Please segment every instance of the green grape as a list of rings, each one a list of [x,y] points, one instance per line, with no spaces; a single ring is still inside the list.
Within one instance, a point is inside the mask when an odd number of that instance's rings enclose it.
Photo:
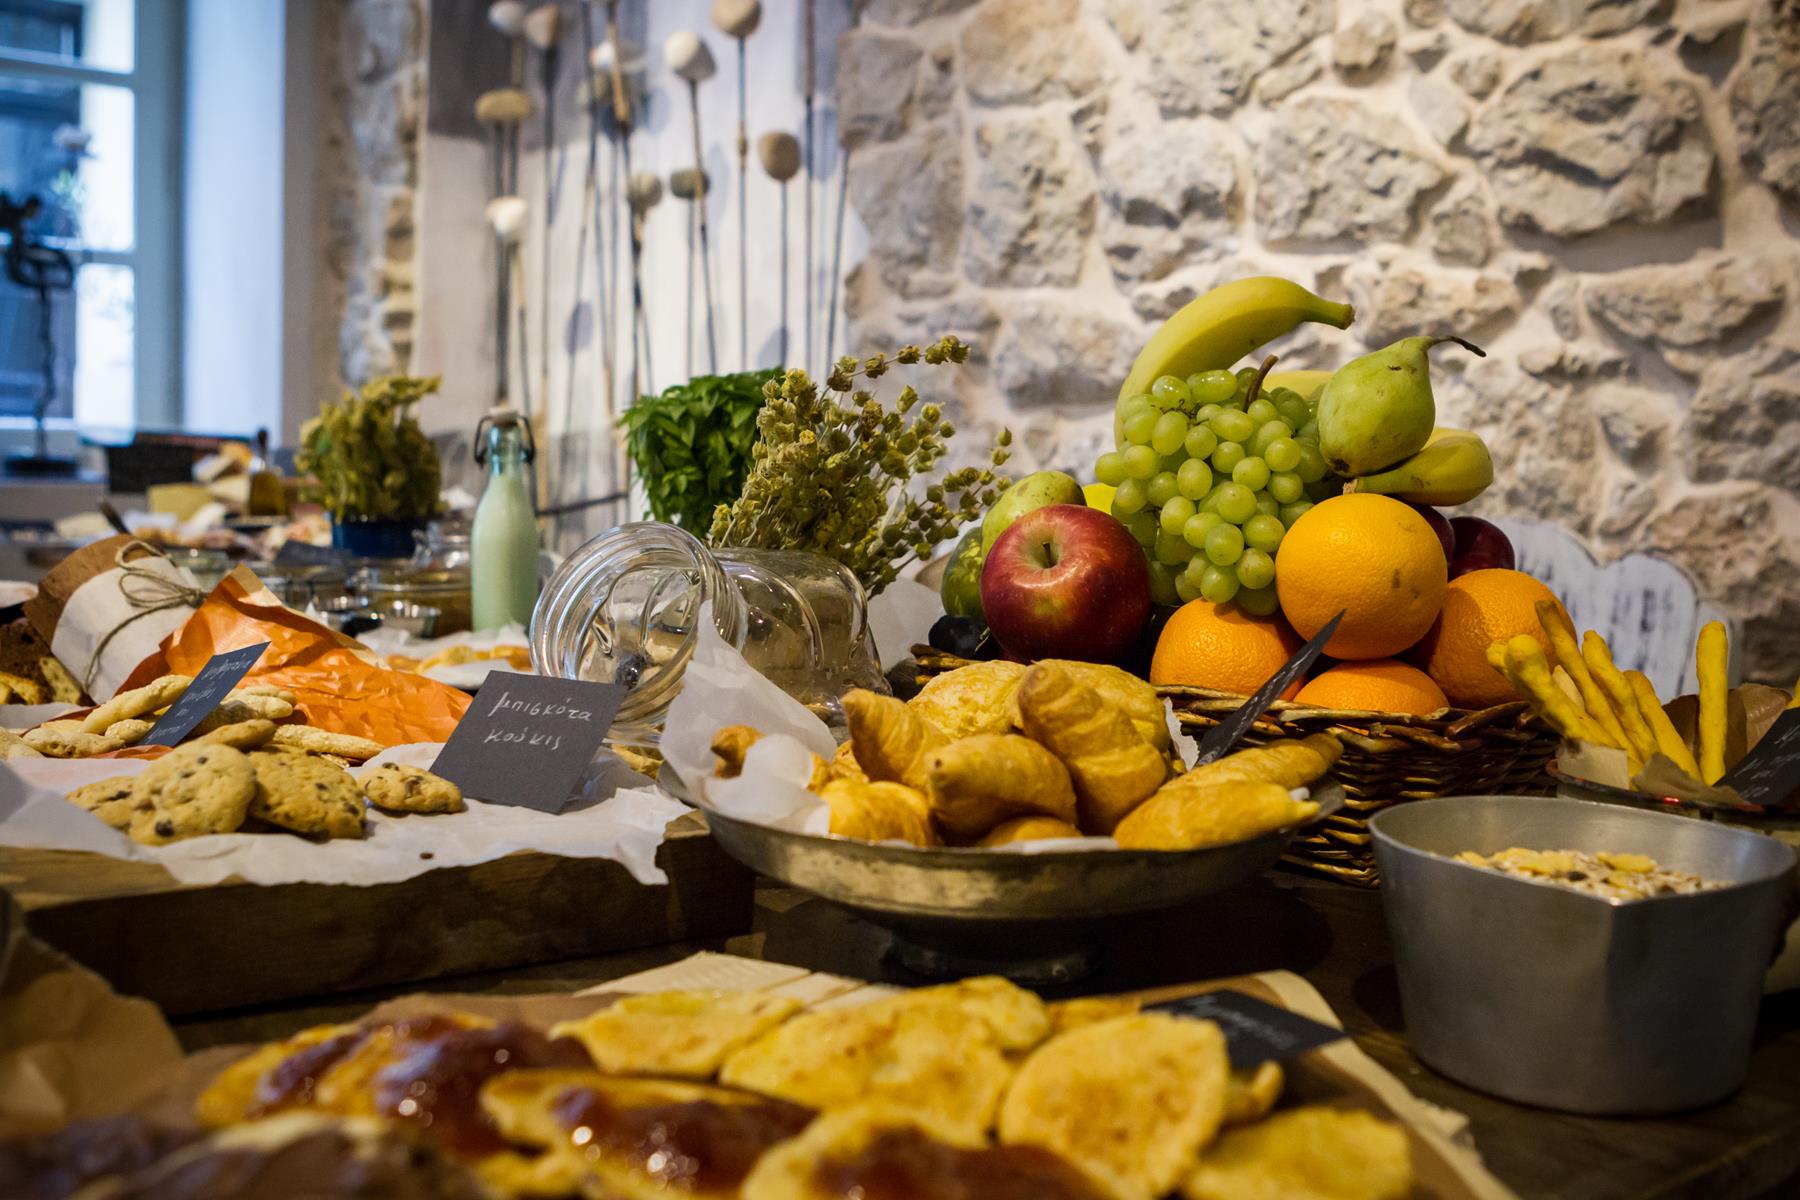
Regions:
[[[1226,566],[1236,563],[1245,550],[1243,532],[1234,524],[1220,524],[1207,535],[1204,548],[1207,559],[1215,565]]]
[[[1128,442],[1135,445],[1145,445],[1149,443],[1161,414],[1150,408],[1144,408],[1133,412],[1122,424],[1123,431]]]
[[[1291,428],[1283,420],[1275,419],[1264,424],[1254,433],[1247,446],[1250,453],[1259,456],[1265,456],[1266,449],[1278,440],[1291,439]]]
[[[1270,397],[1284,421],[1294,428],[1298,428],[1312,417],[1312,409],[1301,395],[1291,389],[1277,388]]]
[[[1279,511],[1279,518],[1287,529],[1292,529],[1295,523],[1308,511],[1314,506],[1311,502],[1302,500],[1293,503],[1283,504]]]
[[[1220,442],[1215,449],[1210,461],[1215,472],[1227,475],[1247,456],[1242,444],[1234,441]]]
[[[1236,563],[1239,582],[1245,588],[1255,589],[1269,586],[1274,580],[1276,568],[1275,560],[1266,552],[1252,548],[1246,548]]]
[[[1232,472],[1232,479],[1234,483],[1240,484],[1254,492],[1259,491],[1269,482],[1270,471],[1263,459],[1254,457],[1246,457],[1235,466]]]
[[[1235,602],[1240,609],[1249,614],[1259,616],[1268,616],[1276,612],[1279,606],[1279,601],[1277,593],[1273,585],[1261,588],[1253,589],[1244,588],[1236,593]]]
[[[1213,475],[1207,464],[1199,458],[1192,458],[1182,464],[1177,471],[1177,485],[1181,496],[1193,501],[1200,500],[1212,489]]]
[[[1271,440],[1262,448],[1262,456],[1272,471],[1283,472],[1295,471],[1303,455],[1300,443],[1285,434]],[[1265,430],[1280,427],[1279,423],[1271,426],[1265,426]],[[1259,431],[1258,437],[1265,431]]]
[[[1249,488],[1234,482],[1220,486],[1215,510],[1227,521],[1235,525],[1242,523],[1257,513],[1255,495]]]
[[[1112,514],[1117,517],[1128,517],[1144,509],[1146,502],[1146,489],[1142,482],[1134,478],[1129,478],[1116,487],[1112,502]]]
[[[1150,392],[1160,408],[1166,410],[1190,403],[1193,397],[1187,384],[1182,378],[1171,375],[1165,375],[1154,381]]]
[[[1175,475],[1168,471],[1161,471],[1146,484],[1149,504],[1153,507],[1159,508],[1169,500],[1179,494]]]
[[[1201,404],[1228,404],[1238,391],[1238,379],[1228,370],[1212,370],[1190,377],[1188,382],[1191,393]]]
[[[1273,516],[1277,515],[1279,510],[1279,504],[1266,490],[1256,493],[1255,500],[1256,512],[1259,514]]]
[[[1206,459],[1212,454],[1218,443],[1217,436],[1206,423],[1197,422],[1191,426],[1184,440],[1184,448],[1189,457],[1195,459]]]
[[[1124,519],[1124,523],[1126,528],[1139,543],[1147,548],[1153,545],[1159,527],[1157,514],[1146,509],[1141,509]]]
[[[1150,479],[1158,469],[1159,457],[1153,449],[1146,445],[1132,445],[1120,452],[1121,463],[1128,478],[1141,481]]]
[[[1157,421],[1153,430],[1150,444],[1159,455],[1170,455],[1181,449],[1187,433],[1189,424],[1185,415],[1177,411],[1170,411],[1162,414]]]
[[[1171,535],[1164,531],[1159,531],[1154,542],[1154,555],[1158,561],[1172,565],[1185,564],[1195,555],[1196,550],[1179,535]]]
[[[1202,513],[1217,513],[1217,502],[1219,494],[1224,484],[1216,484],[1198,504],[1198,511]]]
[[[1304,484],[1299,476],[1291,472],[1278,472],[1272,475],[1267,485],[1268,494],[1279,504],[1290,504],[1303,498]]]
[[[1150,396],[1141,394],[1128,398],[1120,403],[1118,411],[1119,418],[1122,422],[1130,419],[1141,412],[1156,412]]]
[[[1240,389],[1246,389],[1259,373],[1259,368],[1247,366],[1239,369],[1234,374]]]
[[[1235,572],[1228,566],[1210,565],[1205,569],[1199,591],[1201,597],[1214,604],[1223,604],[1229,602],[1238,594],[1240,585]]]
[[[1319,432],[1316,418],[1307,421],[1298,426],[1295,436],[1298,440],[1310,443],[1316,447],[1319,441]]]
[[[1303,483],[1314,483],[1323,478],[1327,471],[1327,465],[1323,456],[1315,444],[1300,441],[1301,457],[1294,470]]]
[[[1200,592],[1198,586],[1190,582],[1188,574],[1184,571],[1175,577],[1174,586],[1179,600],[1185,604],[1200,598]]]
[[[1196,414],[1195,418],[1196,422],[1210,423],[1211,418],[1224,410],[1224,406],[1216,404],[1208,404],[1201,407]]]
[[[1159,455],[1159,472],[1173,472],[1178,471],[1181,465],[1187,461],[1185,451],[1178,448],[1174,453]]]
[[[1127,474],[1122,456],[1116,452],[1107,452],[1100,455],[1095,462],[1095,477],[1099,483],[1115,487],[1127,478]]]
[[[1256,400],[1250,403],[1245,410],[1245,414],[1255,421],[1259,426],[1268,422],[1280,419],[1279,411],[1275,405],[1265,397],[1259,396]]]
[[[1246,521],[1242,528],[1246,542],[1249,546],[1261,552],[1274,553],[1286,531],[1278,517],[1260,513]]]
[[[1183,528],[1182,535],[1195,549],[1204,548],[1207,536],[1215,529],[1226,522],[1216,512],[1200,511],[1188,519]]]
[[[1182,602],[1177,590],[1176,582],[1182,573],[1170,565],[1152,560],[1149,564],[1150,587],[1153,604],[1167,606],[1173,606]]]
[[[1161,529],[1174,537],[1181,534],[1188,519],[1196,514],[1196,507],[1193,501],[1180,494],[1168,500],[1162,507],[1160,514]]]
[[[1221,441],[1243,442],[1253,434],[1259,423],[1254,420],[1246,413],[1231,409],[1226,409],[1215,415],[1210,422],[1210,426]]]

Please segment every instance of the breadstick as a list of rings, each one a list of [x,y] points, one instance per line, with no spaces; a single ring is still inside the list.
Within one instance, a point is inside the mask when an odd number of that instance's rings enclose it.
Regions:
[[[1578,686],[1565,668],[1560,663],[1552,668],[1552,677],[1559,687],[1573,702],[1583,703],[1583,699]]]
[[[1535,605],[1539,621],[1557,658],[1558,665],[1566,670],[1577,687],[1582,705],[1593,719],[1609,735],[1609,744],[1626,749],[1633,749],[1633,743],[1627,740],[1627,733],[1606,694],[1590,672],[1576,641],[1576,632],[1565,611],[1555,601],[1543,600]]]
[[[1540,644],[1528,635],[1513,636],[1506,644],[1505,657],[1509,676],[1525,689],[1544,718],[1565,737],[1604,744],[1605,735],[1587,714],[1567,698],[1551,677],[1548,663]]]
[[[1597,631],[1588,631],[1583,640],[1581,656],[1591,674],[1604,690],[1628,740],[1623,744],[1626,749],[1633,751],[1638,759],[1646,761],[1656,752],[1656,742],[1644,717],[1638,710],[1634,695],[1614,662],[1606,640]]]
[[[1728,649],[1726,630],[1721,621],[1711,621],[1702,628],[1697,641],[1696,662],[1699,685],[1699,708],[1697,724],[1698,757],[1702,780],[1709,785],[1716,782],[1725,772],[1724,756],[1728,722],[1726,673]]]
[[[1692,753],[1680,736],[1656,695],[1653,686],[1643,673],[1629,669],[1624,675],[1656,739],[1658,751],[1667,757],[1685,772],[1696,779],[1700,777],[1700,769]]]
[[[1800,708],[1800,679],[1797,679],[1794,689],[1793,697],[1785,708],[1789,709]]]

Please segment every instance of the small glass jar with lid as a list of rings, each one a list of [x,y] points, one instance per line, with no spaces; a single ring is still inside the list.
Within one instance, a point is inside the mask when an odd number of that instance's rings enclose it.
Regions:
[[[835,727],[843,725],[839,697],[852,686],[887,691],[867,625],[866,596],[854,574],[835,560],[802,551],[711,549],[677,526],[656,521],[620,525],[590,540],[567,558],[545,586],[534,613],[531,632],[534,664],[546,674],[624,684],[631,689],[614,723],[610,740],[621,745],[654,746],[693,654],[701,605],[711,600],[714,628],[756,669]]]

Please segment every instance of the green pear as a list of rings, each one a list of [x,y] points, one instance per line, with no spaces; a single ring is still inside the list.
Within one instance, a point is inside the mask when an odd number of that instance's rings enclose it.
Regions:
[[[940,593],[945,612],[950,615],[985,620],[980,594],[980,579],[985,557],[982,547],[982,529],[979,524],[970,527],[952,550],[941,582]]]
[[[1004,531],[1020,517],[1038,508],[1059,504],[1087,505],[1080,483],[1070,475],[1057,471],[1039,471],[1020,479],[1004,492],[984,517],[981,528],[981,548],[984,556]]]
[[[1435,404],[1431,386],[1427,351],[1439,342],[1452,341],[1485,358],[1483,350],[1458,337],[1414,336],[1355,359],[1335,372],[1320,393],[1316,414],[1320,450],[1332,472],[1347,478],[1380,472],[1419,452],[1426,444],[1436,424]]]

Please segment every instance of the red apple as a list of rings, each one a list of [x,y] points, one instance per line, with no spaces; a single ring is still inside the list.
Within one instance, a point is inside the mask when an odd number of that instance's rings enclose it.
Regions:
[[[991,632],[1009,657],[1029,661],[1045,657],[1100,662],[1118,662],[1130,652],[1151,611],[1150,582],[1144,552],[1130,532],[1115,518],[1097,509],[1071,504],[1058,504],[1035,509],[1016,519],[991,547],[981,574],[981,600]]]
[[[1510,540],[1497,526],[1481,518],[1469,516],[1459,516],[1449,521],[1454,537],[1454,550],[1450,558],[1449,575],[1452,579],[1473,571],[1492,568],[1516,569],[1516,555]]]
[[[1444,552],[1447,564],[1454,558],[1455,548],[1455,538],[1451,523],[1440,511],[1427,505],[1413,504],[1409,502],[1409,506],[1419,513],[1438,536]]]

